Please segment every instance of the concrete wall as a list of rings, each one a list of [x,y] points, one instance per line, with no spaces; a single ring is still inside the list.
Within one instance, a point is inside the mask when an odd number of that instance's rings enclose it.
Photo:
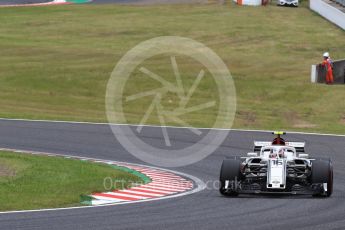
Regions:
[[[345,84],[345,60],[336,60],[338,61],[334,61],[333,72],[334,79],[334,83],[339,84]],[[326,75],[326,68],[321,66],[318,64],[319,65],[314,65],[312,66],[311,81],[314,83],[325,83]]]
[[[345,30],[345,13],[334,7],[322,0],[310,0],[310,9],[316,12],[328,20]]]

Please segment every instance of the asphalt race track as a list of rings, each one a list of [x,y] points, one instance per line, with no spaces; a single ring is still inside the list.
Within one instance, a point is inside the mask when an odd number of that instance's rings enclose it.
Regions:
[[[66,230],[105,229],[231,229],[314,229],[345,229],[345,198],[343,192],[345,188],[345,175],[344,171],[345,161],[345,137],[339,137],[312,135],[290,134],[290,140],[307,141],[307,152],[312,152],[314,156],[330,155],[334,162],[335,181],[333,197],[327,199],[304,196],[241,196],[237,198],[227,198],[220,196],[217,189],[210,188],[191,195],[165,200],[115,206],[82,209],[24,213],[0,214],[0,229],[36,229],[49,230],[61,229]],[[116,140],[107,125],[14,121],[0,120],[0,147],[49,152],[145,164],[126,152]],[[205,182],[217,180],[222,159],[226,156],[242,154],[251,150],[253,139],[262,140],[273,138],[270,134],[261,132],[232,131],[227,139],[215,153],[203,160],[192,165],[173,169],[197,177]],[[147,142],[153,142],[162,141],[161,128],[146,127],[143,138]],[[167,131],[173,134],[173,142],[184,144],[190,141],[185,135],[188,130],[171,128]]]
[[[0,5],[6,5],[23,4],[27,4],[42,3],[49,2],[53,0],[0,0]]]

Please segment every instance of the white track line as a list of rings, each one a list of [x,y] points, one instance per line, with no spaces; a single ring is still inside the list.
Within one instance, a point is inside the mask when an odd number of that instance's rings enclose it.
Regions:
[[[98,125],[106,125],[123,126],[138,127],[138,125],[132,124],[120,124],[99,122],[73,121],[68,121],[50,120],[28,119],[16,119],[4,118],[0,118],[0,122],[1,120],[8,121],[15,121],[32,122],[53,123],[79,124]],[[175,129],[189,129],[194,128],[192,129],[209,130],[231,131],[252,132],[256,132],[271,133],[272,131],[263,130],[245,129],[234,129],[212,128],[206,128],[202,127],[198,128],[192,127],[186,127],[170,126],[148,125],[142,125],[140,126],[147,127],[159,128],[163,127]],[[287,133],[296,134],[311,135],[328,136],[341,137],[345,137],[345,135],[335,134],[312,133],[308,132],[288,131],[287,132],[286,130]]]

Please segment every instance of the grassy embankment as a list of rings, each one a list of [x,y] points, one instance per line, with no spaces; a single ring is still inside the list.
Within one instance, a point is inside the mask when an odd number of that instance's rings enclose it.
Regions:
[[[60,158],[60,157],[37,156],[31,155],[6,152],[0,152],[0,211],[21,210],[78,206],[80,205],[80,195],[87,195],[96,192],[105,191],[104,184],[104,178],[110,177],[114,180],[123,180],[125,183],[116,183],[117,189],[121,189],[121,186],[125,187],[130,186],[130,182],[141,182],[141,179],[133,175],[120,170],[115,169],[108,165],[100,164],[77,160]],[[107,186],[111,186],[109,180]]]
[[[188,37],[203,43],[215,51],[224,61],[229,68],[234,78],[237,91],[238,105],[234,127],[239,128],[300,130],[339,133],[345,133],[345,100],[344,85],[340,86],[315,85],[310,83],[310,65],[319,62],[324,51],[329,51],[333,59],[345,58],[345,32],[320,17],[305,7],[293,8],[271,6],[265,7],[247,7],[207,5],[141,6],[97,5],[70,5],[66,6],[12,8],[0,9],[0,117],[89,121],[106,121],[104,99],[106,84],[112,70],[117,62],[127,51],[140,42],[157,36],[172,35]],[[190,103],[196,105],[217,97],[217,90],[211,77],[206,73],[205,77]],[[148,97],[135,102],[127,103],[125,109],[129,123],[139,123],[152,98]],[[126,86],[126,96],[159,86],[137,71]],[[196,126],[211,126],[217,113],[216,109],[212,108],[195,112],[181,118]],[[185,86],[191,86],[201,66],[177,56]],[[168,57],[152,59],[146,63],[151,70],[172,81],[173,75]],[[167,110],[173,109],[179,101],[176,95],[169,94],[162,100]],[[157,116],[153,115],[147,122],[159,124]]]

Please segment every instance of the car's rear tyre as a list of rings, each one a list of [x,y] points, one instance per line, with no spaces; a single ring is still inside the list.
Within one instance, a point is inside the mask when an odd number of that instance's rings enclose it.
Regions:
[[[222,195],[227,196],[238,196],[237,186],[237,182],[241,179],[241,173],[240,168],[241,162],[240,160],[232,159],[227,159],[225,160],[224,160],[221,167],[220,176],[220,186],[219,190]],[[228,188],[225,188],[226,182],[227,181],[229,181],[229,184]]]
[[[318,196],[324,196],[329,197],[332,195],[333,191],[333,169],[332,162],[328,159],[323,159],[319,160],[314,160],[312,163],[312,167],[311,182],[314,184],[322,184],[327,183],[327,192],[325,193],[318,193],[313,195]]]

